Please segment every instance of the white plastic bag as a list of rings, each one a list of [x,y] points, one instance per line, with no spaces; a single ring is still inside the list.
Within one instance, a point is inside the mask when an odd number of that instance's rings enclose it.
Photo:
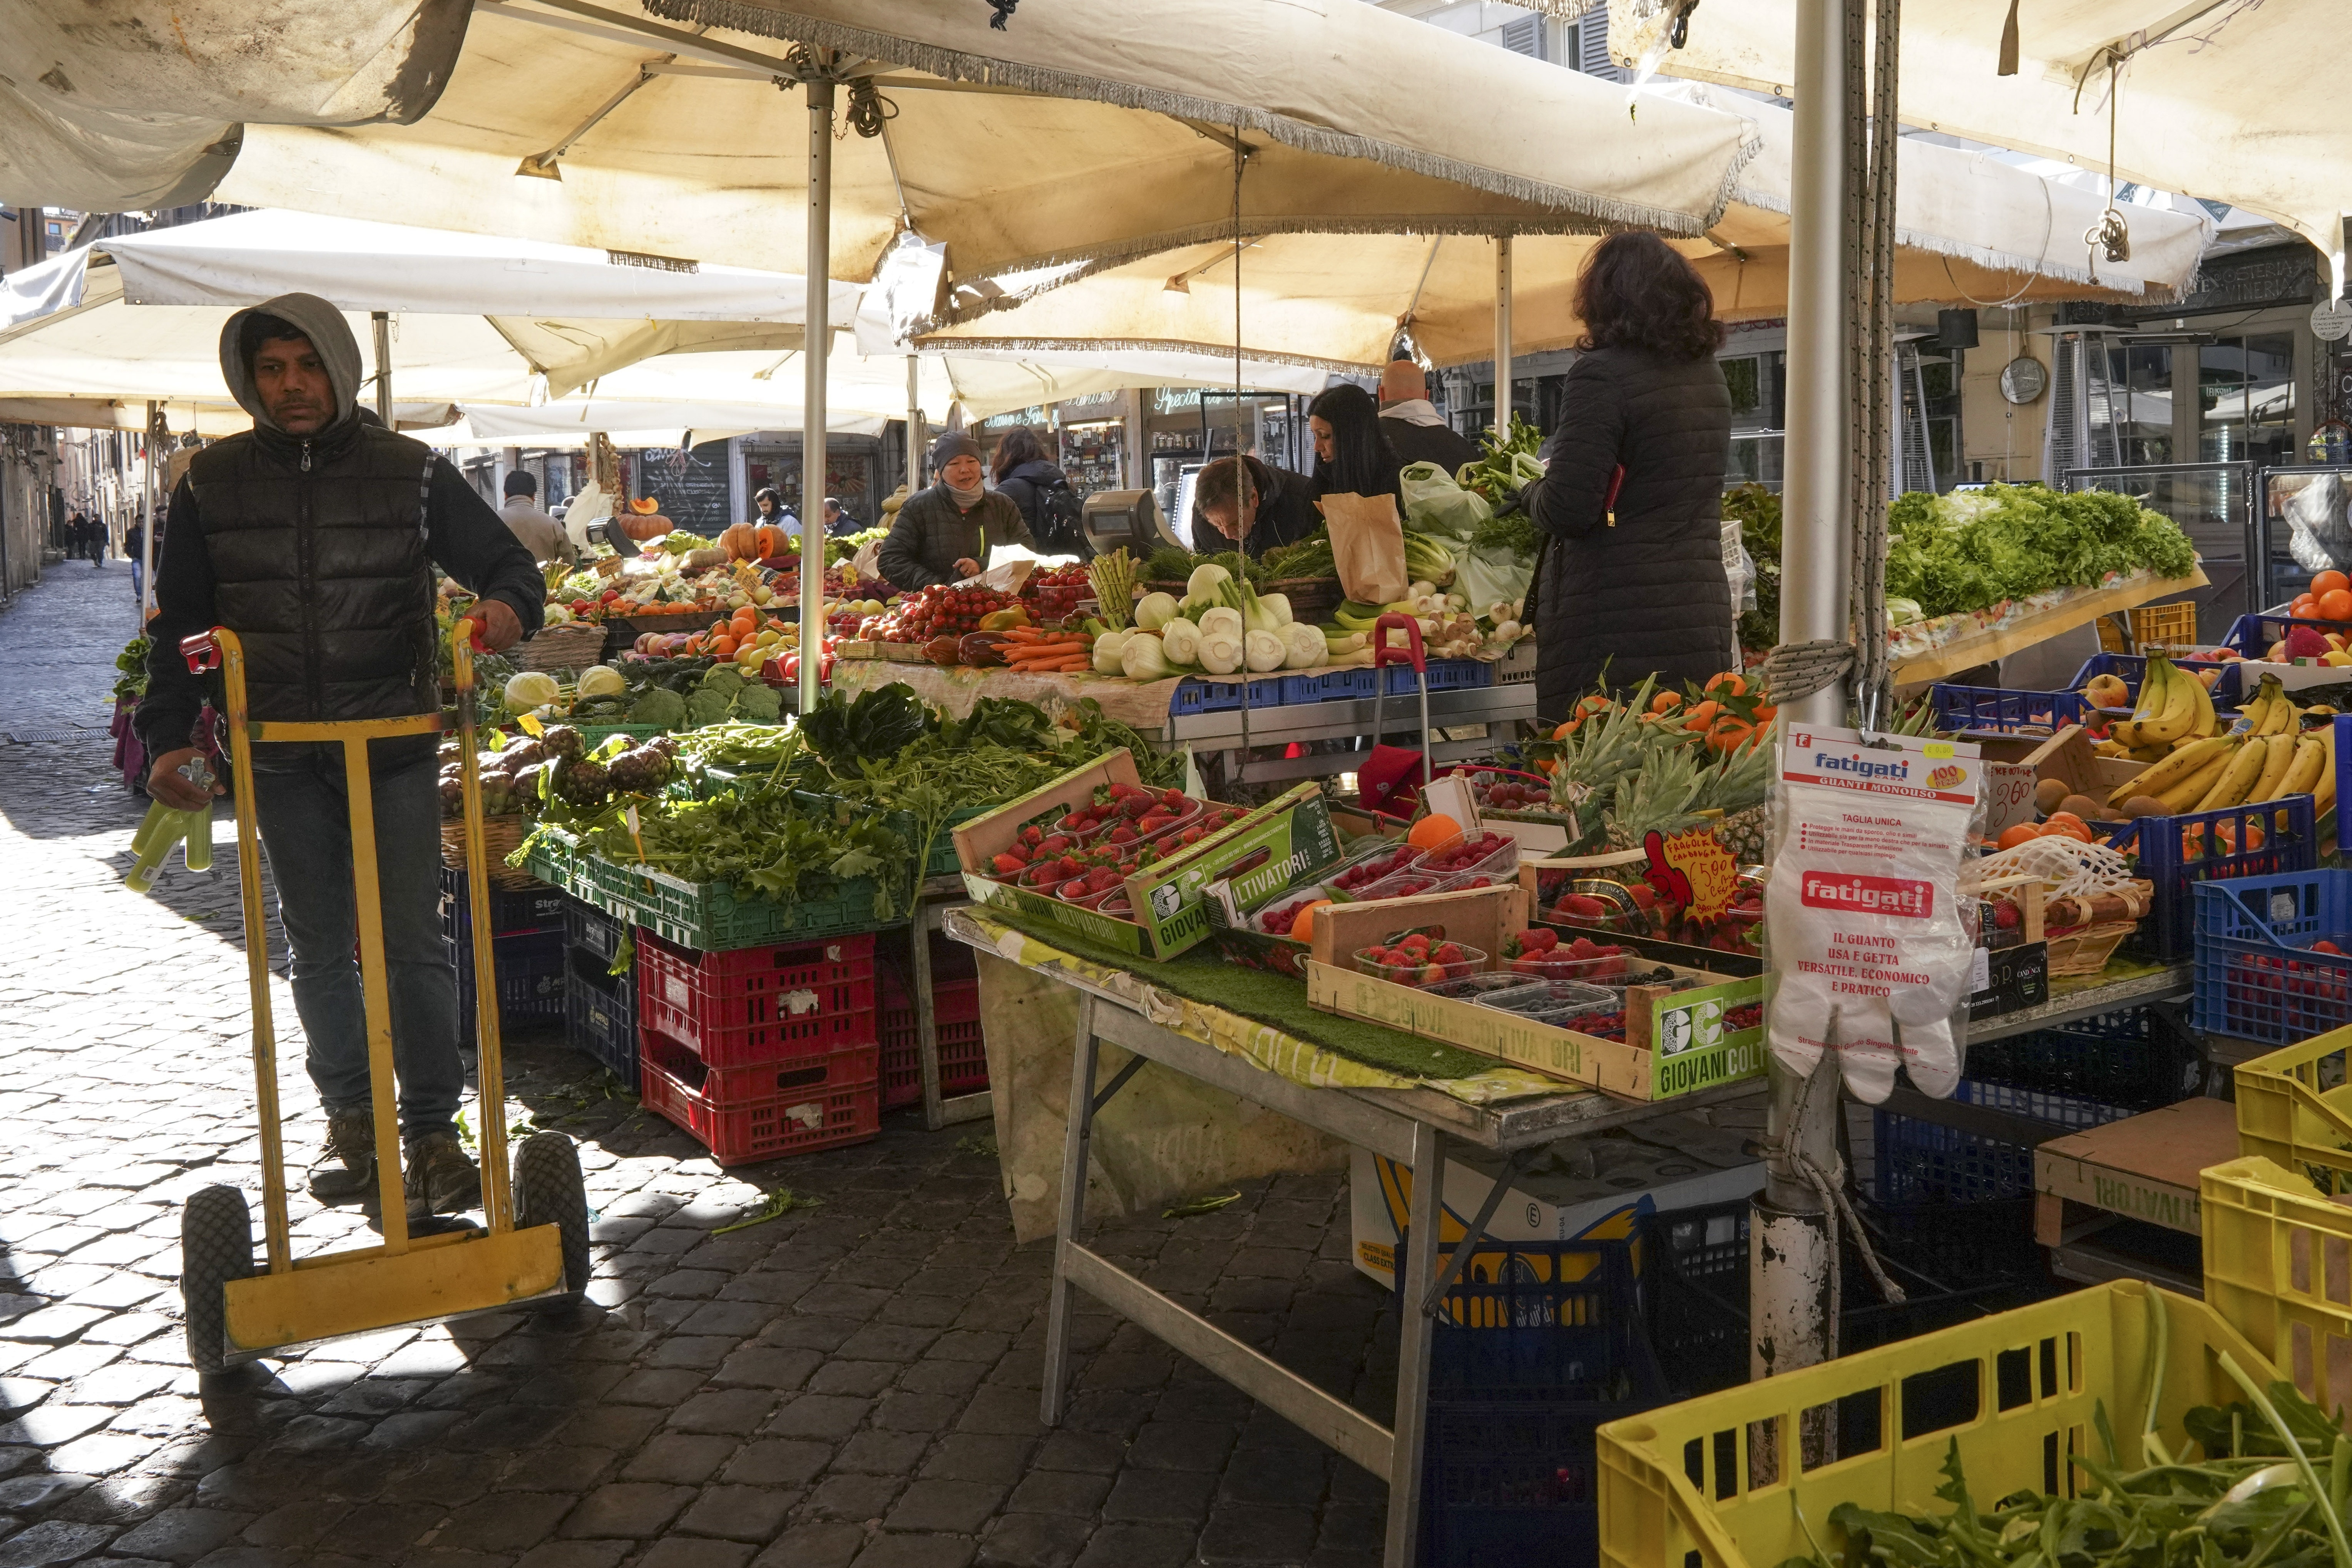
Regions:
[[[1784,733],[1766,927],[1771,970],[1767,1024],[1772,1050],[1791,1073],[1810,1076],[1823,1051],[1835,1050],[1845,1084],[1861,1100],[1876,1105],[1888,1098],[1898,1065],[1930,1097],[1948,1097],[1961,1072],[1975,936],[1972,901],[1960,898],[1957,883],[1982,815],[1980,760],[1975,745],[1891,735],[1866,746],[1856,731],[1798,726]]]

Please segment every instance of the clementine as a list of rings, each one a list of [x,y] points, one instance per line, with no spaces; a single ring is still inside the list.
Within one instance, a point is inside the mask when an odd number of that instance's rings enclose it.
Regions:
[[[1462,834],[1461,825],[1454,818],[1443,813],[1433,813],[1414,823],[1406,834],[1406,842],[1413,847],[1425,850],[1435,847]]]
[[[2310,595],[2315,597],[2331,591],[2352,589],[2352,578],[2343,572],[2335,570],[2326,570],[2317,574],[2311,579],[2308,591]]]
[[[1329,907],[1334,900],[1318,900],[1305,906],[1297,912],[1289,933],[1294,939],[1302,942],[1312,942],[1316,910]]]
[[[2352,621],[2352,590],[2336,588],[2319,595],[2316,603],[2318,618],[2333,621]]]
[[[2013,825],[2003,831],[1997,840],[1997,848],[2006,850],[2042,836],[2042,829],[2036,824],[2021,822]]]
[[[1748,685],[1744,676],[1735,671],[1725,671],[1712,677],[1706,684],[1705,689],[1709,693],[1726,692],[1733,696],[1743,696],[1747,694]]]

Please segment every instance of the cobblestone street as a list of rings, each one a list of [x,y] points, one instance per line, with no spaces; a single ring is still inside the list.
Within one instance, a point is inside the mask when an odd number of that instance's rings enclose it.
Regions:
[[[1386,1488],[1079,1295],[1081,1370],[1066,1422],[1048,1432],[1037,1419],[1050,1242],[1016,1247],[984,1122],[926,1133],[913,1112],[888,1115],[877,1142],[727,1173],[553,1030],[510,1042],[509,1118],[577,1138],[595,1221],[593,1305],[556,1316],[509,1313],[341,1342],[202,1383],[186,1364],[178,1289],[180,1201],[215,1182],[260,1194],[233,821],[222,807],[213,874],[191,875],[175,856],[147,897],[121,886],[144,803],[110,768],[112,662],[134,620],[128,565],[63,562],[0,616],[1,734],[81,728],[72,740],[0,741],[0,894],[15,932],[0,984],[0,1568],[93,1562],[240,1568],[400,1563],[461,1568],[961,1568],[966,1563],[1161,1567],[1194,1562],[1359,1568],[1378,1562]],[[1396,1335],[1386,1296],[1349,1268],[1344,1176],[1242,1184],[1242,1201],[1202,1217],[1126,1221],[1095,1237],[1111,1258],[1386,1422]],[[284,979],[273,983],[291,1167],[309,1161],[321,1130]],[[297,1254],[370,1239],[356,1210],[318,1208],[298,1188],[292,1201]],[[815,1205],[721,1235],[783,1186]]]

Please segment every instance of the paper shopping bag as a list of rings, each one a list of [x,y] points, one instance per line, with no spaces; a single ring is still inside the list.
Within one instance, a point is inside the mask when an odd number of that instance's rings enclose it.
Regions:
[[[1349,599],[1360,604],[1382,605],[1402,598],[1412,583],[1405,563],[1401,522],[1394,498],[1385,493],[1369,497],[1346,492],[1322,496],[1320,502],[1330,538],[1337,575]]]

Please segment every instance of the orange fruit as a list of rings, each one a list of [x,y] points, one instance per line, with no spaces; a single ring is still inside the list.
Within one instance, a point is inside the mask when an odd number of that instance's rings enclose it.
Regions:
[[[1443,813],[1433,813],[1414,823],[1406,834],[1406,842],[1413,847],[1426,850],[1434,847],[1461,834],[1461,825],[1454,818]]]
[[[731,635],[721,633],[712,638],[709,645],[713,652],[722,658],[733,657],[739,645],[737,638]]]
[[[2075,815],[2061,811],[2051,814],[2042,824],[2042,836],[2062,835],[2085,843],[2093,841],[2093,835],[2085,823]]]
[[[1333,900],[1318,900],[1305,906],[1296,914],[1289,934],[1295,939],[1303,942],[1312,942],[1315,913],[1319,909],[1330,906]]]
[[[1570,720],[1557,726],[1551,734],[1551,739],[1556,740],[1564,739],[1574,732],[1581,720]]]
[[[1997,841],[1997,848],[2005,850],[2042,836],[2042,829],[2032,823],[2018,823],[2004,830]]]
[[[1606,711],[1613,706],[1612,700],[1604,695],[1588,695],[1578,702],[1577,718]]]
[[[2308,593],[2315,598],[2332,591],[2352,589],[2352,578],[2340,571],[2327,570],[2317,574],[2311,579]]]
[[[1706,683],[1705,689],[1709,693],[1725,692],[1733,696],[1745,696],[1748,690],[1748,684],[1743,675],[1735,671],[1726,671],[1712,677]]]
[[[1700,732],[1706,731],[1722,710],[1719,703],[1710,700],[1699,702],[1689,710],[1683,726],[1685,730]]]
[[[2289,608],[2290,616],[2295,618],[2316,618],[2316,602],[2307,594],[2291,602]]]
[[[1739,749],[1753,738],[1756,729],[1748,721],[1729,713],[1719,715],[1706,735],[1706,744],[1716,752],[1730,752]]]
[[[2318,618],[2333,621],[2352,621],[2352,590],[2336,588],[2319,595],[2316,603]]]
[[[1650,713],[1663,716],[1681,705],[1682,699],[1678,694],[1669,691],[1660,691],[1654,696],[1650,704]]]

